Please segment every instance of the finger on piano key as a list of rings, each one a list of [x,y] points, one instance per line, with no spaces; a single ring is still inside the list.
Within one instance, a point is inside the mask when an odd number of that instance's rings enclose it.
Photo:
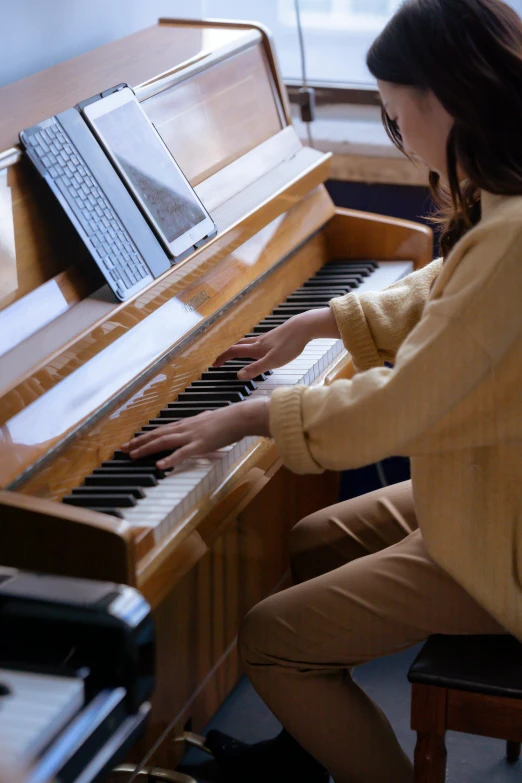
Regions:
[[[135,525],[151,525],[157,542],[208,493],[217,487],[238,460],[257,440],[249,437],[233,445],[226,451],[217,452],[212,459],[198,461],[190,459],[166,473],[156,467],[156,462],[171,455],[172,450],[165,450],[135,461],[125,451],[121,451],[95,471],[118,471],[122,468],[129,473],[141,469],[158,479],[156,486],[146,487],[146,497],[138,501],[136,505],[121,509],[124,519]],[[320,270],[310,285],[306,282],[254,327],[273,327],[284,324],[296,312],[326,307],[332,298],[343,295],[357,287],[367,291],[385,287],[411,270],[405,268],[394,272],[389,264],[379,266],[374,262],[348,263],[342,260],[335,260]],[[182,423],[187,418],[209,409],[209,405],[198,405],[199,397],[194,398],[194,392],[239,392],[245,395],[243,384],[251,383],[238,378],[238,372],[247,368],[259,359],[241,354],[259,353],[253,345],[263,340],[262,334],[256,334],[251,338],[244,338],[233,346],[233,355],[226,351],[217,359],[227,358],[223,362],[207,369],[203,374],[180,394],[189,394],[167,405],[158,417],[142,425],[141,435],[153,434],[173,423]],[[274,389],[295,384],[309,385],[314,382],[343,349],[342,340],[319,339],[310,342],[300,356],[286,366],[257,375],[250,396],[269,396]],[[378,277],[378,286],[373,282]]]

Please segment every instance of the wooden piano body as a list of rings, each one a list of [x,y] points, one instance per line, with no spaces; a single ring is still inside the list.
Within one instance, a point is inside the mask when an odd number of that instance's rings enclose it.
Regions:
[[[283,469],[272,441],[259,438],[215,491],[204,497],[161,539],[149,528],[59,502],[69,491],[210,365],[215,356],[238,339],[331,258],[412,260],[417,268],[431,261],[432,233],[421,225],[334,207],[323,184],[328,174],[329,156],[301,144],[292,126],[290,110],[268,34],[254,24],[161,20],[156,26],[1,89],[0,94],[0,188],[0,563],[22,568],[122,582],[137,586],[154,607],[157,625],[159,679],[148,733],[134,752],[136,759],[174,767],[182,748],[172,741],[184,728],[201,729],[241,676],[234,644],[239,622],[250,607],[287,581],[286,533],[302,516],[337,499],[337,476],[296,477]],[[84,249],[42,182],[16,147],[18,131],[121,81],[133,85],[146,111],[219,226],[217,236],[123,305],[97,290]],[[326,383],[351,371],[346,353],[321,378]]]

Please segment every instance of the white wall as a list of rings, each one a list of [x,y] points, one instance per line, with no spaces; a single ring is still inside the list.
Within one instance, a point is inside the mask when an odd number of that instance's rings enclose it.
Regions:
[[[0,13],[2,21],[2,41],[0,47],[0,87],[43,69],[154,24],[160,16],[201,18],[202,0],[0,0]]]

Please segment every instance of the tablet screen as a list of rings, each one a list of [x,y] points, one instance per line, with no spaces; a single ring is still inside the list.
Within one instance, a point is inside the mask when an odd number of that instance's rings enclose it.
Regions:
[[[206,215],[202,210],[190,187],[181,175],[167,150],[149,125],[138,106],[132,101],[115,108],[91,120],[114,157],[126,175],[153,219],[169,242],[173,241],[205,219]]]

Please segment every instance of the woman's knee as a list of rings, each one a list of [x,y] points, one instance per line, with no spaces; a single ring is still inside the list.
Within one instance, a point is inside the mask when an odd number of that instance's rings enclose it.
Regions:
[[[238,648],[240,657],[245,667],[267,663],[273,654],[270,648],[270,642],[273,637],[273,630],[275,623],[275,619],[270,607],[270,598],[262,601],[251,609],[244,618],[239,629],[238,640]]]
[[[351,559],[350,555],[346,550],[350,537],[347,533],[351,526],[350,515],[343,509],[345,518],[341,521],[336,514],[339,506],[334,506],[314,513],[304,518],[294,526],[290,533],[289,548],[293,580],[294,584],[301,583],[333,570],[347,563]]]
[[[320,516],[320,512],[309,515],[302,519],[291,529],[289,539],[289,552],[292,559],[309,550],[317,546],[318,540],[320,536],[319,529],[321,525]]]

